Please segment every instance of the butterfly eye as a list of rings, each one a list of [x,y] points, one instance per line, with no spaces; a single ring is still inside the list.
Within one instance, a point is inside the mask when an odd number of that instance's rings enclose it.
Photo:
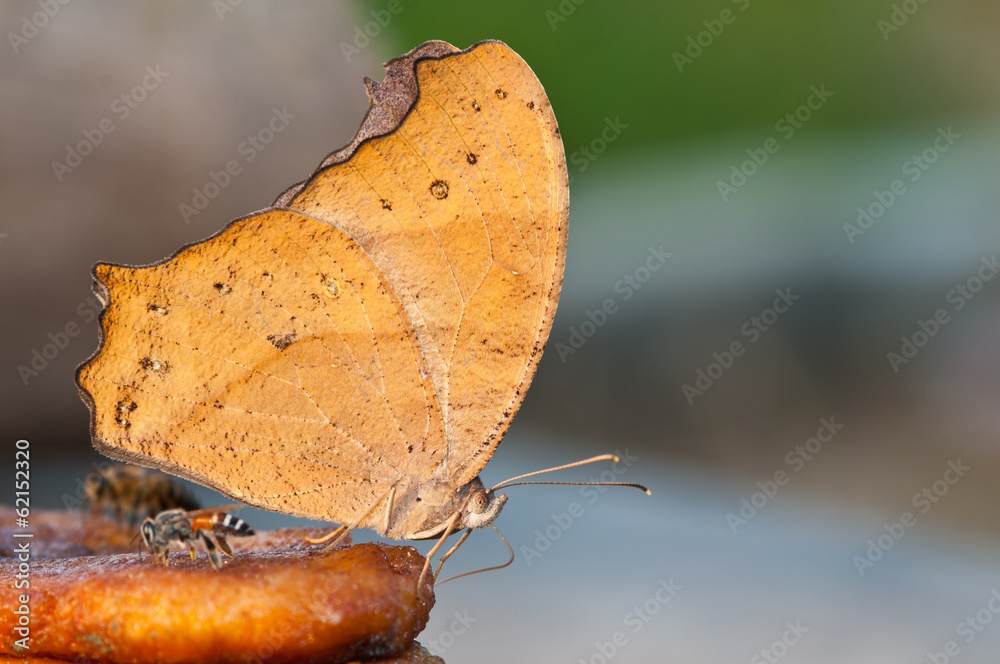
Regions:
[[[480,514],[484,512],[488,506],[489,502],[488,495],[484,492],[480,492],[473,495],[469,504],[469,512],[476,514]]]

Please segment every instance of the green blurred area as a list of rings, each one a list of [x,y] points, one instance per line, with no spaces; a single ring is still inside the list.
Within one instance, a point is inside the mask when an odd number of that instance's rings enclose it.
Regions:
[[[430,39],[442,39],[462,48],[487,37],[505,41],[529,63],[544,84],[558,116],[568,152],[599,133],[606,119],[620,117],[629,127],[620,144],[653,148],[665,142],[721,132],[766,129],[806,100],[811,86],[825,85],[837,99],[810,123],[815,129],[908,124],[929,116],[974,112],[987,106],[989,86],[976,85],[977,71],[987,64],[976,60],[973,49],[952,48],[952,38],[967,46],[970,26],[987,24],[983,17],[996,11],[988,4],[970,1],[947,4],[945,15],[934,2],[915,0],[895,4],[886,1],[800,2],[796,0],[714,0],[708,3],[576,0],[512,0],[502,3],[401,0],[402,8],[384,28],[403,51]],[[390,0],[364,0],[357,7],[359,26],[386,10]],[[679,61],[674,53],[693,58]]]

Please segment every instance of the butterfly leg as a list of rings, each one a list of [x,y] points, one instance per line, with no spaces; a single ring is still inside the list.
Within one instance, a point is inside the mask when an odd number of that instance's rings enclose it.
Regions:
[[[466,540],[472,532],[472,528],[467,528],[456,544],[449,549],[440,559],[434,575],[436,581],[445,562]]]
[[[383,532],[389,532],[391,515],[396,491],[396,485],[393,485],[390,490],[387,502],[384,520],[384,528]]]
[[[417,585],[418,591],[418,596],[430,564],[431,560],[434,555],[443,544],[446,539],[454,530],[456,524],[461,516],[461,512],[456,512],[449,519],[442,535],[432,549],[426,554],[425,563],[419,576]]]
[[[306,541],[312,544],[322,544],[337,536],[341,535],[346,528],[346,526],[341,526],[321,538],[316,539],[305,537]]]
[[[393,485],[375,501],[371,508],[366,511],[349,526],[341,526],[332,533],[317,540],[306,538],[309,542],[314,544],[323,543],[333,538],[333,541],[323,550],[330,550],[338,546],[349,533],[360,525],[381,503],[391,493],[393,496],[395,492],[395,485]]]

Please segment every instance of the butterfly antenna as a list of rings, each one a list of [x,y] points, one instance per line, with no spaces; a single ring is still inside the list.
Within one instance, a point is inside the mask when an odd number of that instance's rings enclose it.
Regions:
[[[536,481],[530,482],[516,482],[504,485],[502,488],[507,488],[511,486],[526,485],[562,485],[585,486],[620,486],[636,488],[651,496],[651,491],[643,485],[637,483],[623,482],[558,482]]]
[[[506,539],[494,524],[491,525],[505,545],[510,555],[509,561],[501,565],[493,566],[456,575],[434,584],[439,585],[452,580],[479,573],[495,570],[502,569],[511,565],[515,558],[514,551]]]
[[[579,461],[550,468],[531,472],[508,479],[492,487],[490,492],[511,486],[533,484],[560,485],[599,486],[625,486],[637,488],[650,495],[649,489],[642,485],[636,483],[614,482],[518,482],[517,480],[537,475],[571,468],[600,461],[606,461],[619,462],[619,457],[612,454],[604,454]]]

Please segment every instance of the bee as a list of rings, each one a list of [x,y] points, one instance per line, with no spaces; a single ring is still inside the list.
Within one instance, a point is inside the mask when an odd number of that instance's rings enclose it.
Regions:
[[[233,555],[230,547],[226,540],[226,536],[246,537],[254,535],[255,531],[243,520],[228,513],[226,509],[237,509],[242,506],[236,505],[227,507],[190,511],[179,509],[173,509],[161,512],[154,517],[147,517],[142,523],[136,537],[140,537],[156,561],[167,567],[169,548],[173,544],[187,545],[193,561],[196,557],[196,542],[200,539],[207,549],[212,567],[217,570],[222,570],[222,561],[219,551],[229,556]]]
[[[188,489],[176,479],[159,471],[122,464],[117,464],[106,468],[96,470],[88,475],[85,485],[85,492],[93,515],[100,513],[113,513],[116,520],[132,528],[143,519],[155,515],[164,510],[179,508],[186,510],[197,510],[200,505]]]

